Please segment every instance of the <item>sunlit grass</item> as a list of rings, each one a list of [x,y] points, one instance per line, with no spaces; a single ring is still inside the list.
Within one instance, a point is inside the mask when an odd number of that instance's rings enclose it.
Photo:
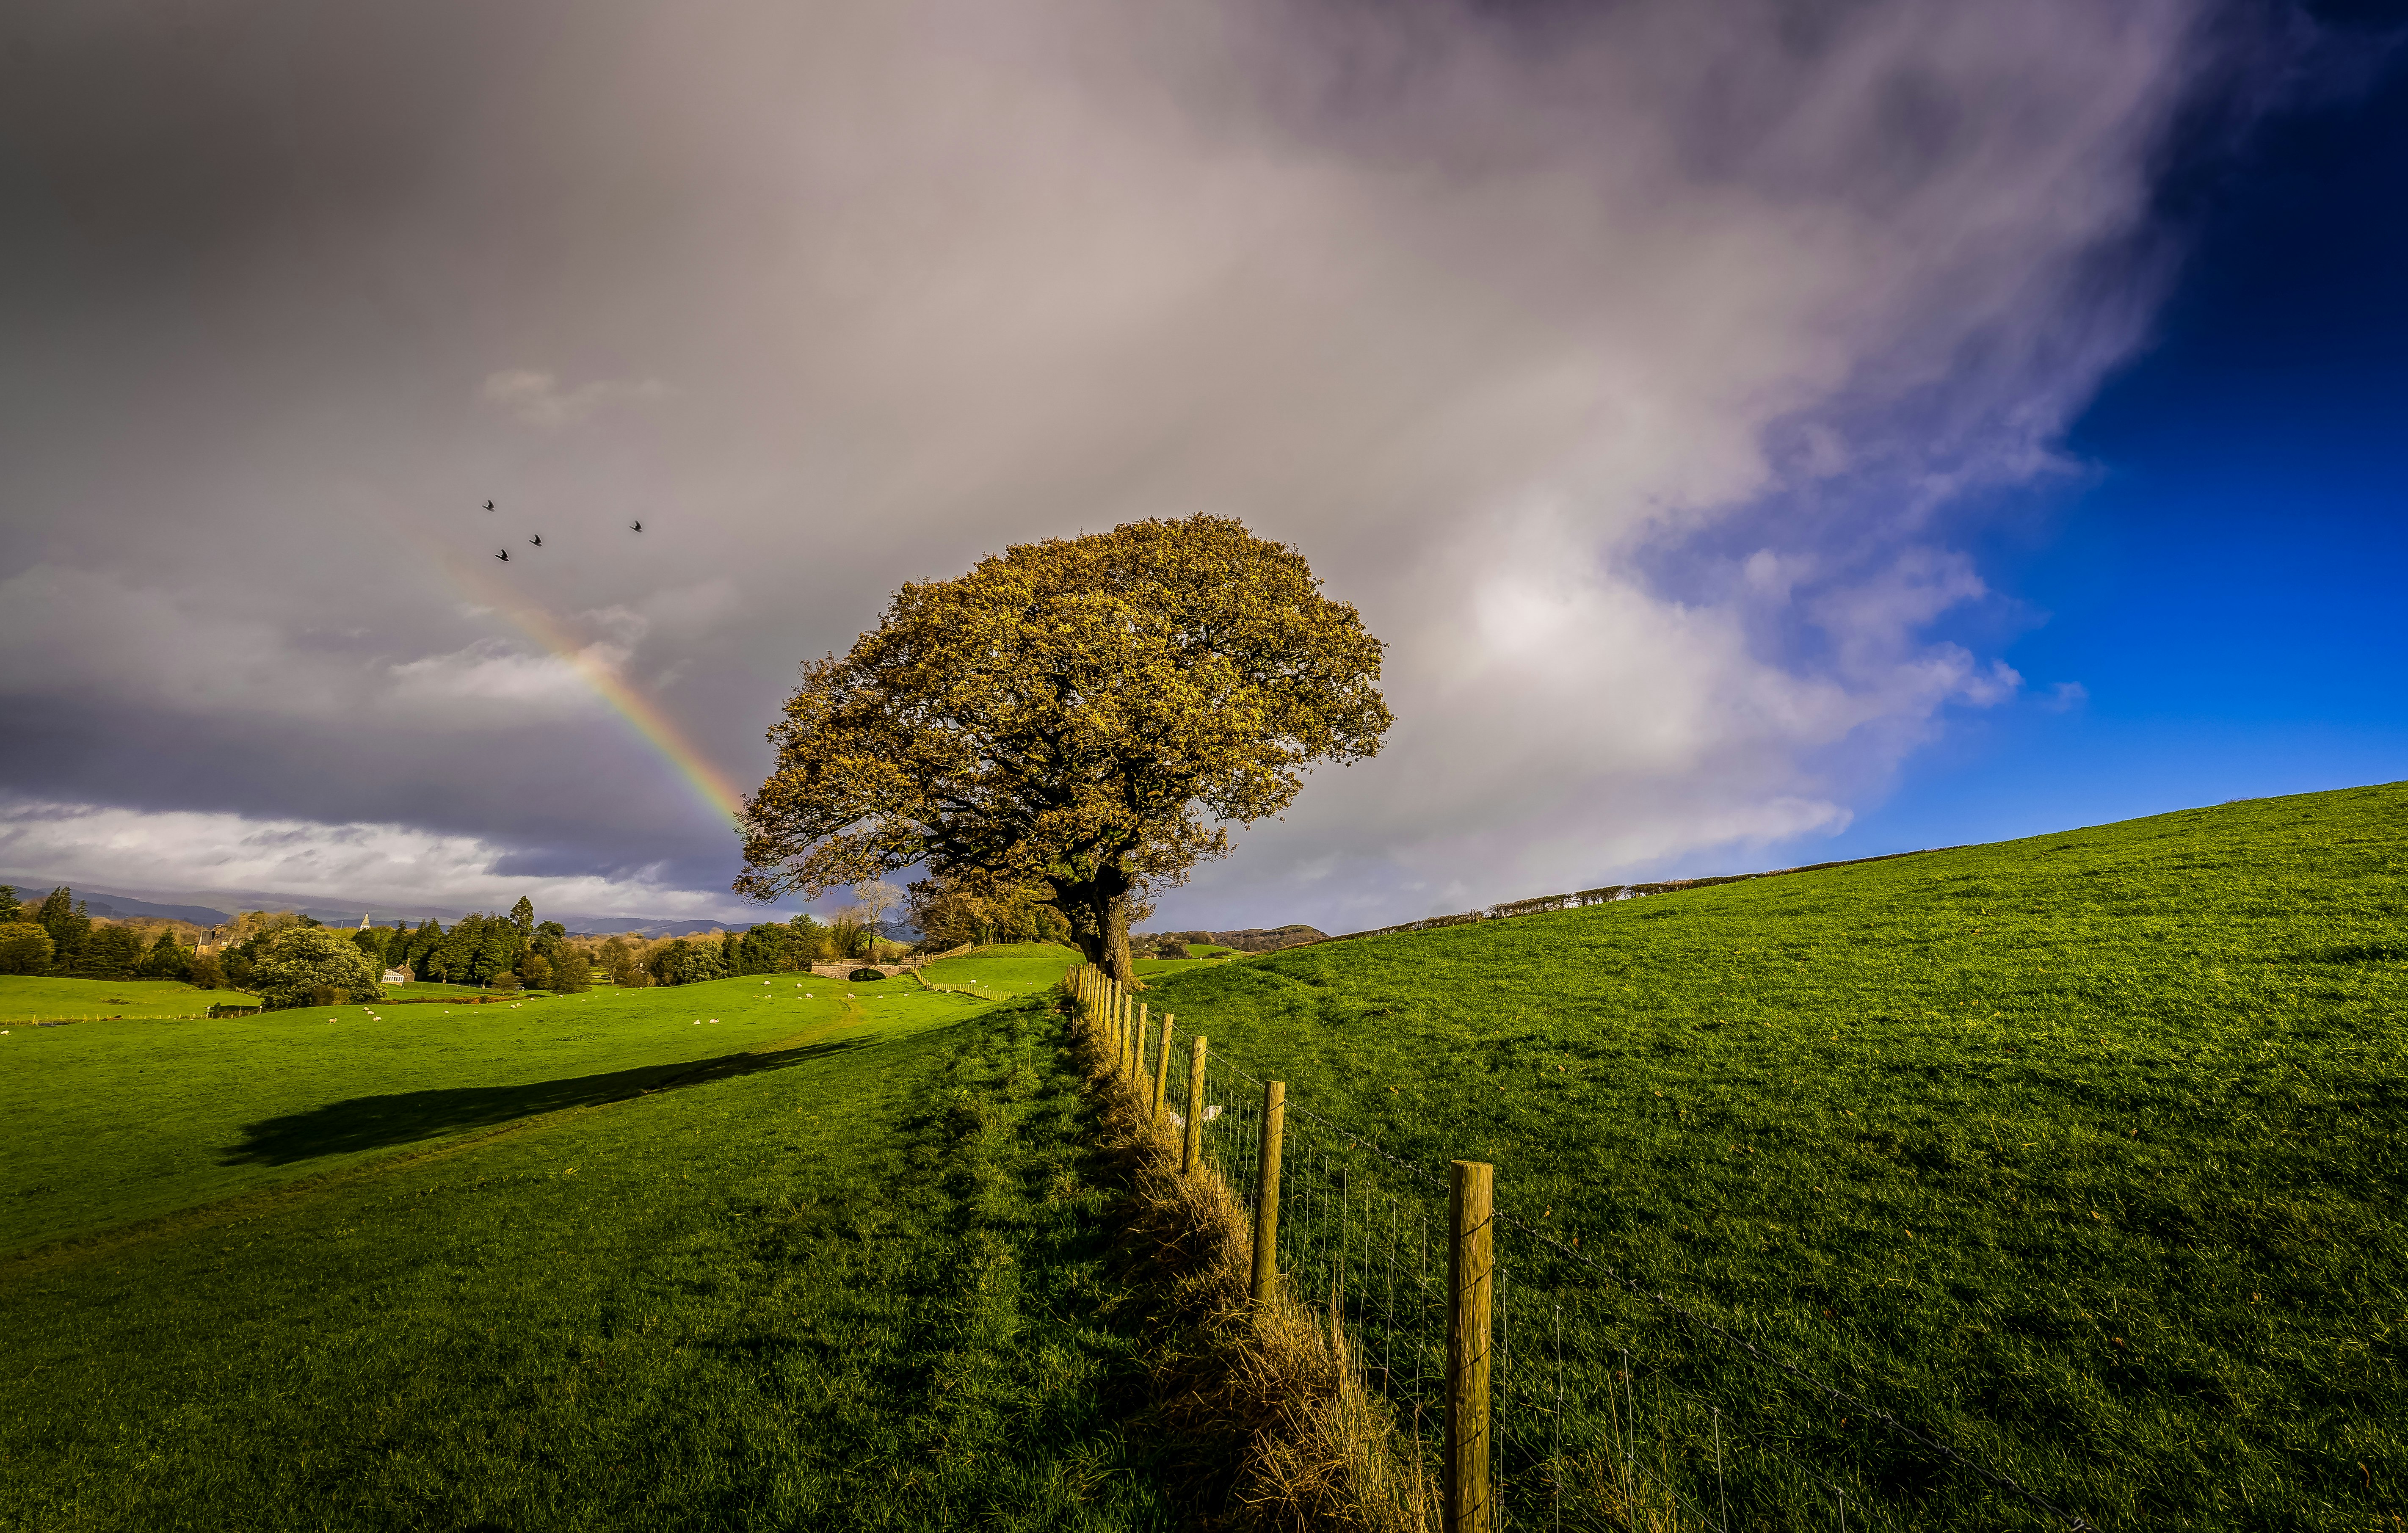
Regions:
[[[130,1019],[166,1017],[203,1013],[216,1006],[254,1006],[258,997],[236,990],[203,990],[181,981],[106,981],[0,974],[0,1027],[33,1020],[96,1018],[121,1016]]]
[[[207,1021],[106,1021],[16,1031],[0,1039],[0,1122],[8,1125],[0,1168],[0,1252],[86,1234],[575,1105],[633,1095],[706,1061],[728,1059],[774,1042],[815,1043],[867,1018],[882,1028],[934,1026],[964,1016],[976,1001],[925,992],[903,978],[866,985],[792,976],[464,1004],[306,1008]],[[1068,955],[1049,948],[1050,958],[1016,960],[1059,971]]]
[[[1500,1204],[1636,1274],[2030,1476],[2105,1526],[2260,1528],[2358,1526],[2398,1511],[2408,1474],[2401,1338],[2408,1296],[2408,795],[2398,786],[2279,799],[1511,921],[1312,947],[1160,977],[1147,998],[1259,1072],[1288,1081],[1290,1099],[1435,1170],[1456,1156],[1495,1163]],[[1835,1465],[1858,1459],[1834,1411],[1799,1411],[1795,1449]],[[1757,1376],[1695,1362],[1739,1406],[1759,1397]],[[1903,1460],[1874,1457],[1869,1473],[1904,1474]]]
[[[1112,1422],[1142,1386],[1125,1324],[1135,1312],[1104,1264],[1103,1172],[1083,1147],[1082,1101],[1057,1053],[1056,1026],[1036,1003],[984,1009],[925,995],[855,1006],[771,1000],[758,981],[628,994],[624,1014],[552,1002],[452,1019],[457,1028],[517,1028],[451,1055],[408,1046],[380,1061],[351,1042],[351,1085],[401,1084],[424,1071],[595,1070],[696,1031],[686,1011],[721,1017],[708,1053],[761,1047],[752,1066],[522,1121],[518,1130],[302,1186],[194,1209],[144,1230],[0,1264],[0,1528],[84,1529],[737,1529],[880,1527],[1137,1528],[1167,1526],[1157,1494]],[[800,1020],[813,1041],[762,1042]],[[294,1030],[244,1040],[307,1048]]]

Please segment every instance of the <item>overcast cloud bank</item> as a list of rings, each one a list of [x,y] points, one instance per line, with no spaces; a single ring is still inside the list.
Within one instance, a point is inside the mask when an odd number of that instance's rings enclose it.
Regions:
[[[729,777],[756,782],[795,662],[850,643],[902,579],[954,573],[990,548],[1144,516],[1225,511],[1298,547],[1388,641],[1396,733],[1377,762],[1330,773],[1164,908],[1173,924],[1363,925],[1683,866],[1810,852],[1960,709],[2021,706],[2026,681],[1985,651],[2026,621],[1961,550],[1999,495],[2072,480],[2054,446],[2066,422],[2143,336],[2169,266],[2149,213],[2153,176],[2176,115],[2230,79],[2229,13],[2183,0],[1817,6],[1670,0],[1593,8],[936,2],[895,5],[249,7],[163,30],[144,12],[78,7],[38,25],[0,93],[27,175],[9,188],[0,453],[20,533],[0,555],[0,635],[12,729],[0,755],[12,865],[181,893],[216,886],[681,915],[732,911],[733,838],[589,684],[595,666],[654,703]]]

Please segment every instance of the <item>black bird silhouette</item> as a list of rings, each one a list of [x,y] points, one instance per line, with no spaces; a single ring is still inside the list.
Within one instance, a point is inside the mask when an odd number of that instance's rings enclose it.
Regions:
[[[643,529],[640,519],[631,523],[631,530],[640,533]]]
[[[542,540],[540,535],[537,535],[531,537],[530,542],[532,546],[542,547]]]
[[[509,556],[506,548],[496,553],[494,557],[501,561],[508,562]]]
[[[483,503],[483,509],[489,511],[494,510],[494,503],[490,499]]]

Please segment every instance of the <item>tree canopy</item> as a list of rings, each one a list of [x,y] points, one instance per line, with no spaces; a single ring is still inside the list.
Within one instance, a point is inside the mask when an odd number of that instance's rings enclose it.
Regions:
[[[382,998],[377,971],[357,947],[345,936],[320,926],[294,926],[281,930],[268,942],[265,955],[251,971],[251,987],[269,1009],[313,1005],[337,1005]]]
[[[1351,606],[1326,597],[1303,555],[1224,517],[1130,523],[1108,532],[1016,546],[953,580],[907,584],[849,653],[811,663],[771,735],[778,766],[745,807],[746,869],[735,887],[755,900],[798,890],[809,898],[916,865],[971,892],[1031,890],[1063,913],[1088,957],[1130,979],[1126,908],[1132,894],[1181,883],[1197,862],[1226,853],[1229,827],[1279,812],[1294,799],[1312,765],[1371,757],[1392,720],[1377,688],[1383,647]]]

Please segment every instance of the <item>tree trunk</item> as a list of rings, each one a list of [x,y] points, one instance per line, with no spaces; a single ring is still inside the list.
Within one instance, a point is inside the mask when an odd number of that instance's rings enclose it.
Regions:
[[[1104,970],[1111,978],[1132,989],[1144,988],[1137,980],[1127,933],[1125,883],[1120,879],[1097,879],[1057,893],[1055,903],[1070,920],[1072,936],[1086,961]],[[1124,885],[1115,893],[1111,886],[1117,881]]]
[[[1137,979],[1127,931],[1126,895],[1111,898],[1107,924],[1107,956],[1105,966],[1114,979],[1132,990],[1147,988]]]

